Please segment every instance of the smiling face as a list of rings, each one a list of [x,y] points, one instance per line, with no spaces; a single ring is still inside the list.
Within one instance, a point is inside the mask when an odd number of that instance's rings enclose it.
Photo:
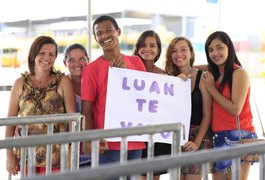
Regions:
[[[67,58],[65,62],[65,64],[68,69],[70,73],[70,76],[76,76],[81,77],[82,69],[87,65],[89,60],[86,56],[83,50],[76,48],[78,49],[74,49],[69,52]]]
[[[190,66],[190,59],[192,58],[192,54],[191,52],[188,44],[187,41],[184,40],[180,40],[176,42],[172,51],[172,53],[171,57],[174,64],[179,67]]]
[[[97,24],[95,24],[94,29],[95,35],[94,37],[95,39],[102,48],[104,50],[111,50],[117,47],[119,47],[119,41],[118,37],[120,34],[120,29],[115,29],[115,28],[111,21],[107,20],[105,20]]]
[[[212,61],[218,66],[224,66],[228,57],[228,49],[227,45],[222,42],[222,41],[217,38],[215,40],[214,38],[210,44],[209,43],[208,50],[209,56]]]
[[[155,59],[158,55],[159,51],[158,46],[156,40],[156,38],[154,37],[146,37],[145,42],[144,41],[143,46],[139,48],[138,53],[141,58],[146,61],[154,61]]]
[[[56,57],[56,46],[52,44],[43,44],[40,49],[36,57],[35,58],[35,69],[36,71],[41,69],[42,70],[49,70],[53,67]]]

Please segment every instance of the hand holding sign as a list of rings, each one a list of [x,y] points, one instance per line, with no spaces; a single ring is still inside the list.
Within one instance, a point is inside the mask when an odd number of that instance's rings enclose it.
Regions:
[[[180,122],[185,125],[185,135],[188,137],[190,123],[191,107],[191,89],[190,80],[184,81],[177,77],[151,73],[119,68],[110,68],[109,72],[107,96],[105,120],[105,129],[116,128],[151,125],[159,124],[176,123]],[[172,138],[170,133],[165,132],[159,134],[154,137],[154,141],[171,143]],[[132,137],[128,137],[128,140],[139,141],[147,141],[147,138],[143,136],[134,136]],[[115,141],[115,137],[110,140]],[[185,139],[182,144],[187,141]]]

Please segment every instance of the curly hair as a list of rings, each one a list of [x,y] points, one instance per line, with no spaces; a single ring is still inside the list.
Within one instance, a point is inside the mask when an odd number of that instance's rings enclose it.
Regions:
[[[180,70],[179,69],[173,62],[172,58],[173,50],[175,46],[175,45],[178,41],[182,40],[186,41],[190,50],[191,54],[190,64],[191,66],[192,67],[195,60],[195,54],[194,49],[190,40],[185,37],[181,36],[178,36],[171,40],[167,48],[166,53],[165,70],[169,75],[171,75],[176,76],[180,74]]]

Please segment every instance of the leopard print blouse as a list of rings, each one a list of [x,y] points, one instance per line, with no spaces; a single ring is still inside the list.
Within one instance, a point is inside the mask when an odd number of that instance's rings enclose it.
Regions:
[[[54,76],[53,80],[46,87],[38,88],[34,87],[30,79],[30,74],[27,72],[21,75],[24,82],[22,95],[21,95],[19,103],[19,116],[43,115],[65,113],[64,100],[57,91],[58,87],[63,75],[59,70]],[[46,167],[46,145],[41,146],[36,146],[36,167]],[[28,126],[28,135],[34,135],[47,134],[47,124],[32,124]],[[52,146],[52,167],[60,167],[60,145],[57,144]],[[54,127],[53,132],[55,133],[62,132],[66,131],[66,123],[54,123]],[[20,159],[20,150],[17,148],[16,153],[18,158]],[[17,127],[18,134],[20,134],[21,127]]]

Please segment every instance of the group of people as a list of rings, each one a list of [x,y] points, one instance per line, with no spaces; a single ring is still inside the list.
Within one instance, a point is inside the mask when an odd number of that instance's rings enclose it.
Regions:
[[[193,66],[195,59],[195,52],[190,40],[182,36],[178,36],[171,40],[166,50],[165,68],[161,69],[155,65],[161,55],[162,47],[159,35],[154,30],[148,30],[142,33],[136,43],[133,55],[126,55],[121,52],[119,40],[121,30],[114,18],[107,15],[101,15],[93,21],[93,36],[103,51],[103,54],[91,63],[85,48],[79,44],[73,44],[68,46],[65,51],[63,62],[69,70],[68,76],[55,70],[53,65],[57,56],[57,44],[50,36],[41,36],[35,39],[30,49],[28,57],[28,64],[29,72],[24,73],[14,83],[11,92],[8,116],[22,116],[61,113],[81,112],[86,118],[85,129],[104,129],[105,110],[109,67],[115,67],[124,68],[179,77],[185,80],[191,78],[191,113],[189,139],[182,147],[183,152],[193,151],[218,147],[229,147],[232,141],[238,140],[238,131],[235,117],[239,117],[242,138],[257,138],[253,124],[250,106],[250,81],[247,72],[242,67],[238,59],[231,39],[225,32],[217,31],[211,34],[206,40],[205,49],[208,65]],[[120,143],[102,140],[100,144],[99,164],[116,162],[120,161]],[[231,159],[214,162],[212,170],[214,180],[231,179]],[[128,141],[128,160],[147,158],[146,143]],[[201,179],[201,172],[199,164],[181,168],[181,180],[191,180]],[[18,153],[12,149],[7,149],[7,171],[14,175],[19,171]],[[161,143],[155,143],[155,156],[171,154],[171,144]],[[84,148],[90,148],[90,142],[80,143],[80,165],[89,165],[91,159],[84,152]],[[60,145],[54,145],[52,163],[53,171],[59,171],[60,151]],[[35,124],[29,127],[29,134],[45,134],[47,129],[46,125]],[[252,162],[246,162],[242,161],[240,175],[242,180],[247,179],[250,166]],[[45,173],[46,158],[36,158],[36,173]],[[20,127],[8,126],[6,130],[6,137],[13,137],[20,133]],[[55,133],[66,131],[69,127],[62,123],[56,123],[54,129]],[[154,172],[154,180],[159,179],[166,171]],[[144,173],[142,179],[147,178]],[[36,157],[44,157],[37,154]]]

